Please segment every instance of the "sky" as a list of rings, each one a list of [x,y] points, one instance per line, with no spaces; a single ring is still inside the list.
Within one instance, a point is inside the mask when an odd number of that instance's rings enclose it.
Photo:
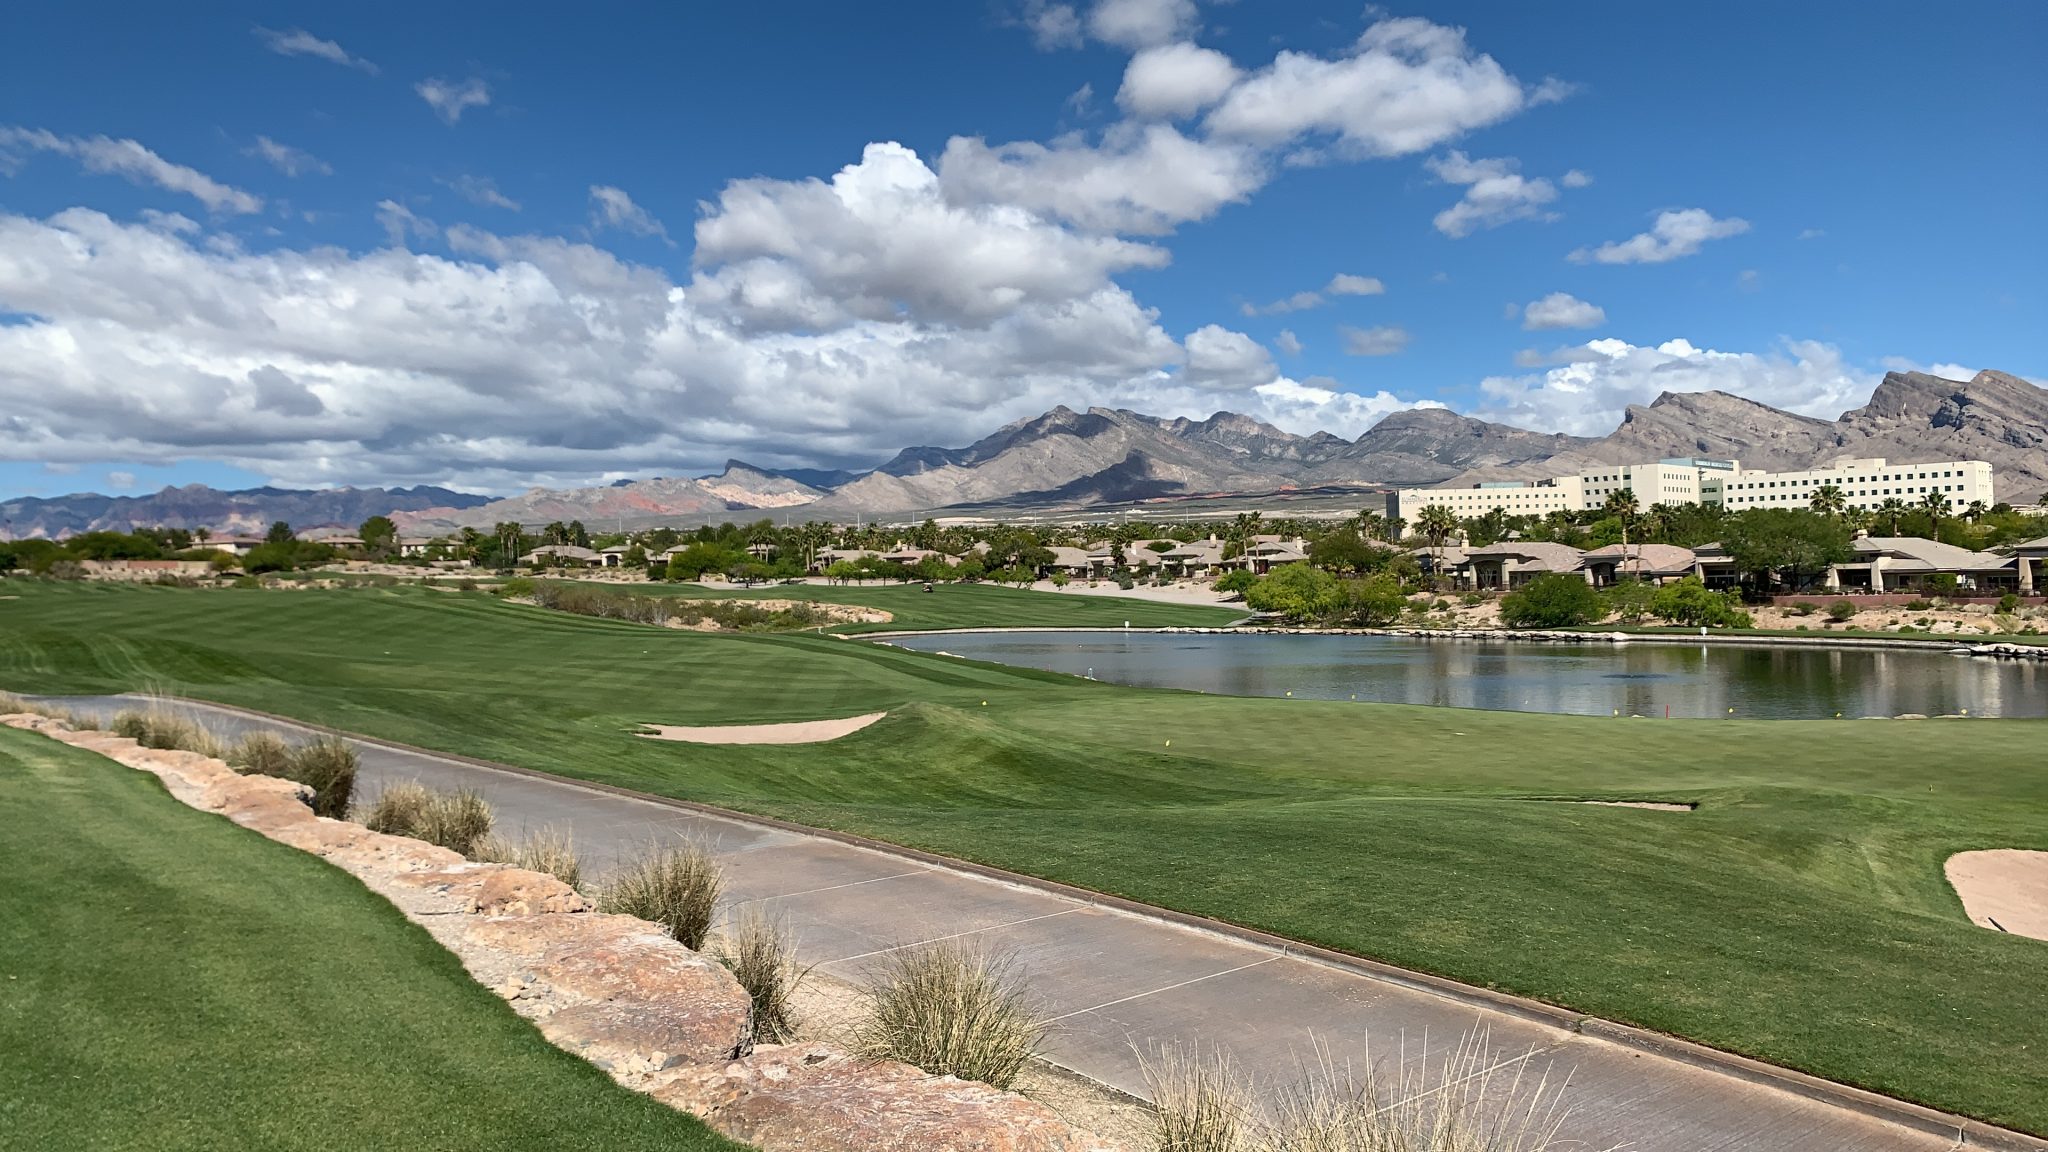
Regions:
[[[167,484],[442,485],[485,492],[715,471],[730,457],[766,466],[872,467],[909,444],[960,445],[1056,405],[1125,407],[1161,416],[1245,412],[1289,430],[1356,436],[1392,411],[1430,404],[1534,429],[1600,436],[1660,392],[1717,388],[1823,418],[1860,405],[1886,370],[2047,372],[2048,181],[2048,4],[1454,2],[1401,8],[1270,0],[968,0],[880,5],[79,3],[14,5],[0,37],[0,496],[146,492]]]

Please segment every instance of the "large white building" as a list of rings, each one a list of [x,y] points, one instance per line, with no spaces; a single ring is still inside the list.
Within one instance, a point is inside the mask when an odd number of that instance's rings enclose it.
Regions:
[[[1891,465],[1881,458],[1841,457],[1822,468],[1783,472],[1743,469],[1739,461],[1684,458],[1638,464],[1593,466],[1578,474],[1527,481],[1489,482],[1462,488],[1406,489],[1388,495],[1388,514],[1412,524],[1424,506],[1443,505],[1462,518],[1485,515],[1497,507],[1511,515],[1543,515],[1557,511],[1580,511],[1601,508],[1614,492],[1629,489],[1641,507],[1697,503],[1720,504],[1734,511],[1754,507],[1809,507],[1813,491],[1830,484],[1842,491],[1846,508],[1874,509],[1891,497],[1910,504],[1925,500],[1929,492],[1942,492],[1958,510],[1975,501],[1993,505],[1992,466],[1983,460]]]

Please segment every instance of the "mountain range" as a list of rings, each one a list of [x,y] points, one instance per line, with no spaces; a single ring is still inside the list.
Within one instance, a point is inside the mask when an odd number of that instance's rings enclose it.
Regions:
[[[761,468],[733,459],[715,476],[623,481],[603,487],[533,490],[498,500],[433,488],[220,492],[195,485],[138,498],[83,495],[0,504],[16,535],[54,535],[91,528],[157,524],[248,531],[282,518],[300,526],[356,523],[374,513],[389,513],[407,534],[430,534],[512,520],[528,524],[580,520],[593,529],[699,523],[780,515],[830,521],[951,514],[1002,515],[1217,495],[1449,485],[1570,473],[1594,465],[1690,456],[1740,459],[1745,466],[1781,470],[1816,466],[1843,455],[1917,461],[1979,458],[1992,462],[2001,499],[2034,504],[2048,487],[2048,391],[2011,374],[1987,370],[1964,382],[1911,371],[1885,375],[1867,404],[1832,421],[1794,414],[1723,392],[1665,393],[1649,404],[1630,406],[1616,431],[1600,439],[1534,432],[1430,407],[1394,413],[1352,441],[1322,431],[1303,437],[1228,411],[1197,421],[1099,407],[1080,412],[1064,407],[1011,424],[964,448],[914,447],[865,472]]]

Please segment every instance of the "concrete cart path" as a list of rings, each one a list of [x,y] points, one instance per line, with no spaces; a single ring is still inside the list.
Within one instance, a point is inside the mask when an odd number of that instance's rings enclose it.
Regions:
[[[890,949],[937,939],[973,938],[1012,952],[1056,1020],[1047,1055],[1054,1063],[1128,1093],[1146,1094],[1137,1053],[1176,1039],[1222,1048],[1266,1085],[1289,1082],[1314,1040],[1354,1063],[1380,1058],[1428,1040],[1432,1058],[1477,1026],[1485,1029],[1497,1081],[1563,1085],[1565,1147],[1660,1152],[1933,1152],[1962,1146],[1957,1133],[1941,1135],[1708,1067],[1242,939],[820,836],[678,808],[669,804],[359,740],[364,796],[388,782],[417,779],[436,787],[476,789],[495,807],[504,832],[549,825],[571,831],[586,862],[598,866],[661,837],[684,835],[712,845],[726,872],[729,897],[787,915],[805,963],[854,979]],[[290,726],[212,705],[184,705],[231,731]],[[84,711],[111,712],[116,699],[67,700]]]

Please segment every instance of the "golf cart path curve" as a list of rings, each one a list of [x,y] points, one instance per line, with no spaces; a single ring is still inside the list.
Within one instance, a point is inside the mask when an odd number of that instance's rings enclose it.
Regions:
[[[799,940],[800,961],[856,980],[887,952],[928,940],[972,938],[1013,954],[1054,1022],[1047,1059],[1122,1092],[1147,1094],[1138,1053],[1174,1039],[1223,1048],[1266,1086],[1290,1081],[1313,1039],[1339,1061],[1367,1059],[1366,1033],[1378,1058],[1423,1036],[1439,1050],[1478,1025],[1504,1063],[1526,1062],[1525,1079],[1564,1085],[1563,1148],[1671,1152],[1942,1152],[1964,1146],[2048,1151],[2046,1142],[1555,1008],[1165,910],[853,837],[351,736],[361,752],[363,793],[403,779],[479,791],[494,807],[506,833],[547,825],[570,831],[593,874],[657,836],[684,835],[710,844],[725,870],[729,900],[784,916]],[[216,705],[180,702],[228,733],[326,729]],[[102,696],[65,702],[103,716],[131,702]]]

